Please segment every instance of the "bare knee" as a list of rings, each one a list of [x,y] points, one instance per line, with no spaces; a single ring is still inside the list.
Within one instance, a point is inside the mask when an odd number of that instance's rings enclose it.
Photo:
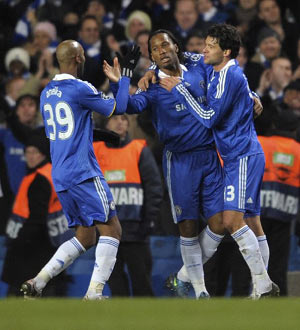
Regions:
[[[189,237],[194,237],[198,236],[198,226],[197,224],[198,222],[194,220],[184,220],[180,222],[179,221],[178,227],[179,225],[179,231],[181,236],[184,237],[191,238]]]
[[[94,226],[90,227],[88,227],[78,226],[76,229],[76,237],[78,240],[86,250],[87,250],[96,244],[96,231]]]
[[[229,210],[231,211],[224,211],[223,216],[223,224],[225,229],[231,234],[235,232],[241,228],[246,224],[243,218],[243,216],[244,216],[242,212],[233,211]]]
[[[223,222],[223,216],[221,212],[214,215],[208,219],[208,224],[209,228],[212,232],[216,234],[223,235],[225,234],[225,228]]]
[[[98,223],[97,226],[101,236],[107,236],[112,237],[120,241],[121,240],[122,230],[120,223],[117,216],[114,216],[105,223]]]

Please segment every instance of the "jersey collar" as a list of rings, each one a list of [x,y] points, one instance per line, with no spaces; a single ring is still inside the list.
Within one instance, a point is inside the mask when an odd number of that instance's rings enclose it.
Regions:
[[[161,70],[158,71],[158,77],[160,78],[162,78],[171,77],[165,73]],[[184,65],[180,64],[180,66],[182,70],[182,76],[179,78],[183,78],[183,73],[184,71],[188,71],[186,67]]]
[[[56,74],[54,78],[52,79],[55,80],[61,80],[72,79],[76,79],[75,77],[69,74],[63,73],[61,74]]]

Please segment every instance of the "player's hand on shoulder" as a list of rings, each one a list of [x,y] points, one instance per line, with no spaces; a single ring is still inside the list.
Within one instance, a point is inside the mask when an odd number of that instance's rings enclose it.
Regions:
[[[164,88],[170,92],[171,92],[172,88],[173,88],[181,82],[181,80],[177,77],[168,77],[160,79],[160,86]]]
[[[155,72],[154,70],[150,70],[146,72],[144,76],[140,79],[138,83],[138,87],[143,91],[145,91],[149,88],[149,84],[150,82],[154,84],[156,83],[156,79]]]

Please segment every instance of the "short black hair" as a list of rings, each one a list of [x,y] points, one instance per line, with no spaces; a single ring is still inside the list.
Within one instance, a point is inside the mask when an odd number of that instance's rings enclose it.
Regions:
[[[99,24],[96,17],[93,15],[87,15],[83,16],[79,23],[79,31],[81,30],[83,25],[86,20],[94,20],[97,24],[98,28],[99,26]]]
[[[219,45],[222,50],[231,50],[230,58],[235,58],[238,56],[240,45],[241,47],[241,38],[237,30],[234,26],[227,24],[224,23],[220,24],[215,24],[211,26],[208,30],[206,34],[206,38],[208,36],[218,40]]]
[[[20,104],[22,101],[22,100],[26,99],[30,99],[35,102],[37,110],[39,110],[39,98],[34,95],[30,94],[24,94],[22,95],[17,99],[15,108],[17,109]]]
[[[183,49],[181,43],[177,40],[173,34],[173,33],[168,30],[164,29],[159,29],[155,31],[150,33],[148,41],[148,49],[150,60],[151,58],[151,40],[155,35],[162,34],[167,34],[174,44],[176,44],[178,48],[178,54],[179,62],[182,63],[184,62]]]

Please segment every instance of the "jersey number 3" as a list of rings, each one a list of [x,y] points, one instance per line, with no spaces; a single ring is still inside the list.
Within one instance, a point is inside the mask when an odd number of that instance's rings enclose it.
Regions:
[[[74,129],[74,118],[73,113],[71,107],[67,103],[63,102],[58,102],[55,107],[54,112],[52,106],[48,103],[44,105],[44,112],[49,112],[49,117],[46,121],[48,126],[52,128],[52,132],[49,132],[49,136],[50,140],[56,140],[56,138],[63,140],[70,138],[73,133]],[[62,128],[57,133],[57,124]]]

